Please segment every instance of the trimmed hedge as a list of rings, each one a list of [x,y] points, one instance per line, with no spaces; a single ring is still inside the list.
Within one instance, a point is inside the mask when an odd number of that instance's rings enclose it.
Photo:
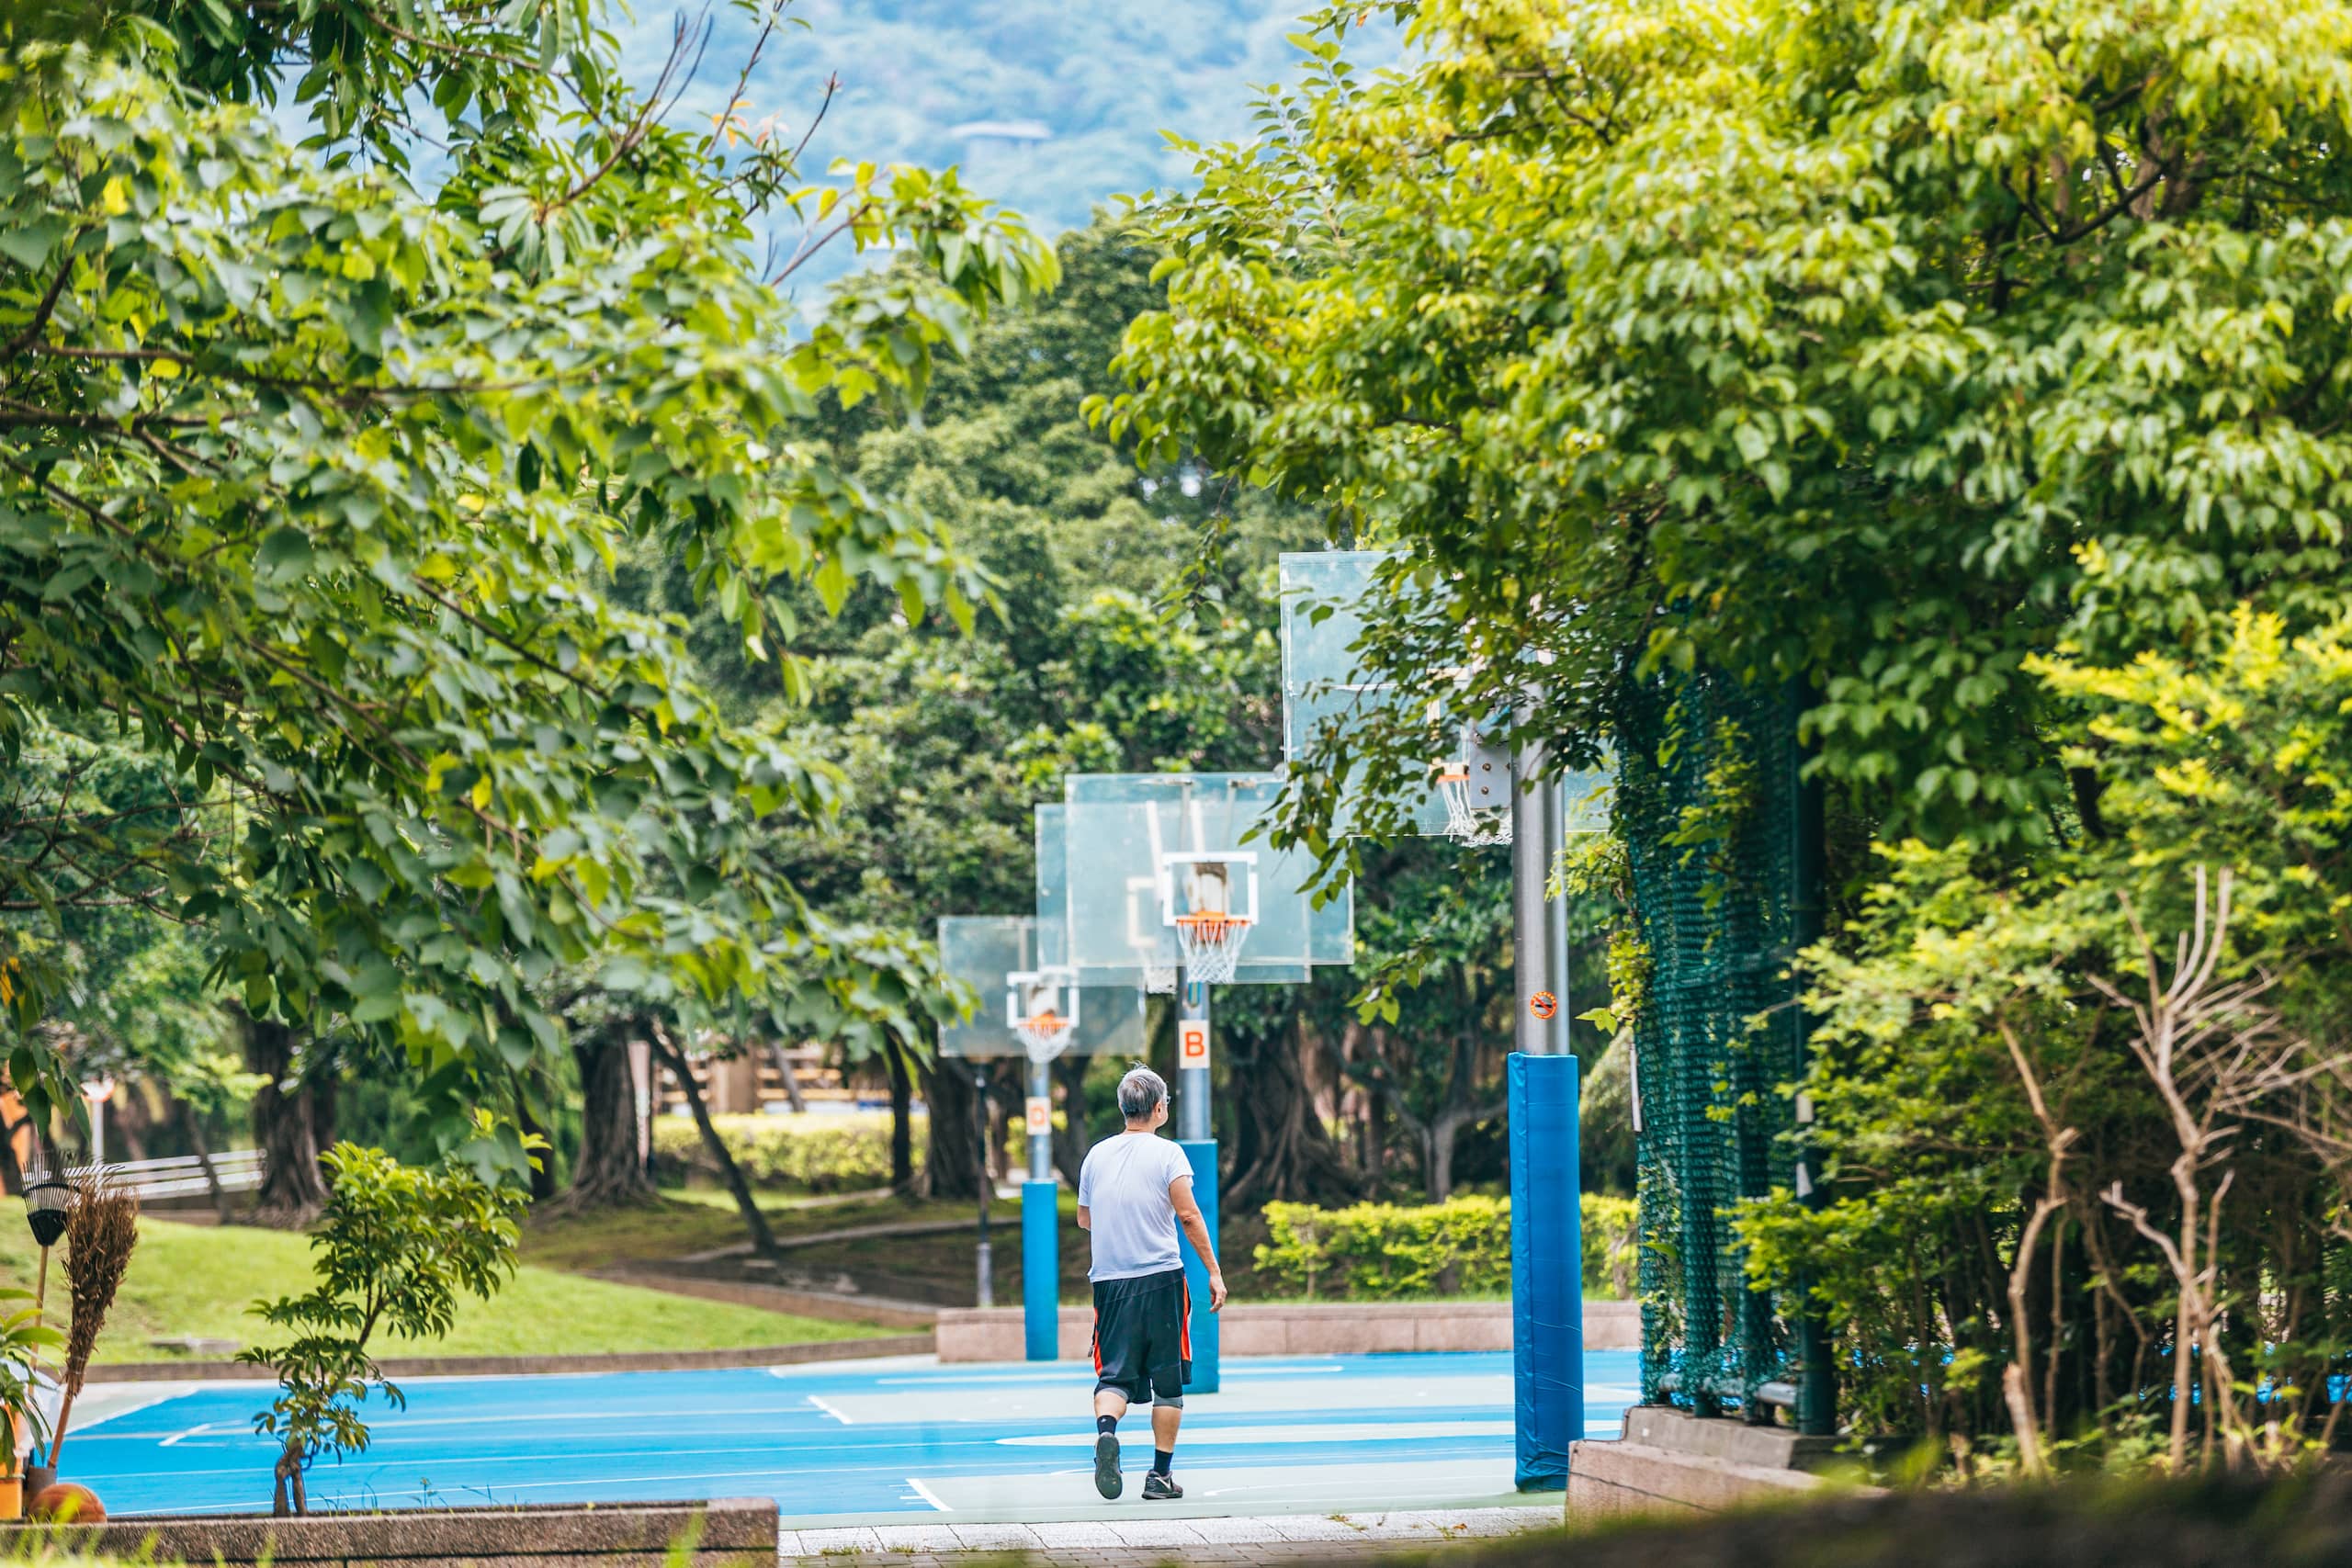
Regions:
[[[1333,1210],[1300,1203],[1271,1203],[1264,1209],[1271,1239],[1254,1254],[1261,1281],[1311,1299],[1377,1301],[1508,1295],[1510,1282],[1510,1200],[1473,1195],[1422,1206],[1365,1203]],[[1625,1300],[1634,1293],[1638,1207],[1631,1199],[1588,1195],[1581,1198],[1584,1288],[1589,1296]]]
[[[890,1184],[890,1121],[888,1115],[830,1114],[800,1116],[733,1115],[713,1119],[730,1153],[752,1185],[819,1193],[865,1190]],[[658,1172],[666,1177],[690,1176],[717,1181],[719,1175],[691,1118],[665,1116],[654,1120],[652,1145]],[[928,1145],[922,1115],[915,1116],[912,1128],[914,1162],[919,1171]]]

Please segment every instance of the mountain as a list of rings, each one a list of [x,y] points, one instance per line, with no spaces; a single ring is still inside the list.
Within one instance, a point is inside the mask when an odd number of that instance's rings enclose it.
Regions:
[[[811,144],[812,172],[837,159],[960,165],[967,185],[1022,213],[1048,233],[1080,225],[1110,197],[1184,181],[1189,162],[1168,147],[1163,131],[1208,141],[1245,135],[1254,87],[1290,75],[1298,52],[1284,39],[1312,0],[801,0],[768,43],[741,94],[746,122],[774,115],[795,140],[805,131],[831,74],[842,85]],[[684,13],[690,29],[707,15],[711,37],[673,118],[706,120],[726,103],[766,9],[756,1]],[[669,54],[680,12],[615,13],[632,81],[651,84]],[[801,274],[834,276],[855,261],[846,250]]]

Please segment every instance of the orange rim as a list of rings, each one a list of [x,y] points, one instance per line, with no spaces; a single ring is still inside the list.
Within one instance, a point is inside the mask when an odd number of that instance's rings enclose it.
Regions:
[[[1177,916],[1175,923],[1179,926],[1190,928],[1197,938],[1212,941],[1221,940],[1229,933],[1247,927],[1249,920],[1223,915],[1204,913]]]

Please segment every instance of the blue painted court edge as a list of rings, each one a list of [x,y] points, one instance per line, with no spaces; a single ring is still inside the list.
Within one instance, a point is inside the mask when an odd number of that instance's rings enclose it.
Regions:
[[[1073,1520],[1151,1513],[1231,1515],[1461,1506],[1517,1501],[1556,1508],[1559,1494],[1513,1495],[1512,1357],[1507,1352],[1250,1359],[1227,1363],[1224,1393],[1190,1401],[1176,1470],[1189,1495],[1182,1506],[1140,1503],[1136,1494],[1150,1455],[1148,1426],[1139,1412],[1122,1425],[1129,1484],[1122,1501],[1106,1505],[1092,1492],[1089,1371],[1077,1364],[942,1367],[930,1358],[737,1371],[411,1380],[404,1412],[370,1401],[371,1449],[341,1463],[322,1460],[309,1477],[312,1508],[775,1496],[787,1525]],[[75,1430],[65,1450],[67,1477],[92,1486],[114,1514],[266,1511],[276,1445],[251,1429],[270,1384],[168,1385],[153,1399]],[[1623,1410],[1638,1397],[1634,1352],[1589,1352],[1584,1428],[1589,1437],[1616,1437]]]

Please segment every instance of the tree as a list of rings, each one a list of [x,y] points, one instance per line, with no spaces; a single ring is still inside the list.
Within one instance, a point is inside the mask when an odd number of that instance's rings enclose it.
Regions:
[[[480,1172],[452,1158],[437,1168],[405,1167],[382,1152],[345,1143],[323,1156],[332,1194],[311,1242],[318,1279],[309,1292],[254,1303],[257,1315],[295,1337],[281,1346],[246,1348],[238,1360],[277,1371],[282,1392],[271,1406],[255,1416],[256,1431],[282,1440],[275,1474],[274,1513],[308,1513],[305,1473],[319,1453],[365,1450],[370,1436],[357,1406],[376,1389],[394,1409],[405,1407],[404,1394],[378,1368],[369,1347],[379,1331],[412,1339],[435,1339],[449,1332],[461,1292],[487,1301],[513,1273],[526,1192],[511,1183],[486,1181]]]
[[[1965,1465],[2132,1450],[2148,1428],[2242,1460],[2233,1393],[2173,1375],[2208,1340],[2207,1370],[2265,1382],[2281,1426],[2336,1438],[2346,1332],[2326,1283],[2341,1267],[2345,941],[2336,649],[2346,637],[2341,481],[2352,438],[2340,277],[2352,192],[2342,160],[2352,11],[2340,5],[2118,9],[2088,0],[1964,9],[1905,0],[1830,9],[1762,0],[1700,11],[1611,3],[1566,10],[1425,0],[1321,13],[1299,85],[1272,93],[1251,142],[1196,150],[1197,190],[1142,204],[1136,232],[1164,250],[1168,301],[1125,339],[1125,389],[1091,409],[1148,463],[1182,451],[1332,508],[1341,525],[1395,550],[1361,651],[1376,675],[1452,701],[1323,739],[1292,779],[1282,829],[1339,874],[1379,852],[1330,835],[1341,780],[1371,787],[1358,824],[1385,831],[1449,722],[1487,720],[1581,764],[1629,735],[1634,704],[1686,674],[1802,696],[1806,772],[1826,796],[1833,929],[1803,960],[1815,1030],[1796,1100],[1809,1192],[1754,1201],[1736,1220],[1750,1280],[1831,1325],[1842,1397],[1860,1429],[1950,1438]],[[2234,886],[2230,950],[2208,996],[2261,1002],[2188,1056],[2227,1113],[2227,1185],[2185,1089],[2134,1063],[2127,1010],[2097,978],[2172,970],[2131,931],[2193,931],[2198,867]],[[1348,46],[1367,11],[1402,20],[1416,48],[1402,71],[1359,74]],[[1664,850],[1699,856],[1734,804],[1712,776]],[[1641,1009],[1648,954],[1612,941],[1613,1022]],[[1645,1146],[1645,1197],[1681,1201]]]
[[[2066,642],[2105,661],[2215,636],[2242,595],[2307,627],[2338,603],[2347,321],[2335,308],[2350,185],[2330,149],[2346,136],[2345,6],[2260,2],[2216,15],[2160,7],[2128,23],[2099,0],[1962,13],[1915,0],[1829,10],[1771,0],[1669,14],[1625,0],[1569,11],[1432,0],[1320,12],[1301,84],[1270,96],[1254,141],[1194,150],[1198,189],[1144,205],[1138,232],[1167,250],[1168,306],[1130,329],[1122,362],[1133,386],[1094,412],[1154,461],[1189,443],[1207,462],[1329,505],[1402,555],[1387,579],[1400,604],[1372,638],[1375,667],[1418,690],[1466,667],[1465,716],[1516,707],[1537,660],[1548,695],[1517,724],[1582,761],[1612,732],[1626,661],[1807,684],[1815,773],[1859,796],[1887,831],[2018,844],[2101,830],[2096,771],[2063,763],[2047,730],[2057,707],[2026,663]],[[1401,19],[1416,49],[1406,70],[1359,74],[1342,45],[1367,11]],[[1427,745],[1407,722],[1364,742],[1401,779]],[[1306,778],[1292,807],[1301,835],[1328,829],[1331,801]]]
[[[939,348],[1053,280],[1053,254],[945,175],[866,166],[822,190],[801,182],[798,148],[734,119],[686,130],[666,118],[695,50],[687,34],[650,87],[625,81],[585,3],[492,11],[458,5],[382,9],[354,0],[311,25],[292,11],[83,13],[84,28],[8,33],[9,117],[0,148],[0,741],[13,764],[37,725],[116,732],[169,779],[172,800],[137,817],[74,809],[9,832],[0,902],[52,906],[135,895],[202,930],[217,976],[257,1014],[374,1033],[405,1052],[426,1113],[452,1135],[557,1035],[528,988],[559,965],[606,960],[657,969],[702,1003],[820,990],[847,1010],[873,992],[864,943],[809,913],[756,859],[770,820],[827,811],[839,784],[827,762],[774,732],[729,726],[697,687],[673,628],[616,605],[601,582],[618,552],[641,544],[685,563],[696,592],[796,687],[800,661],[778,642],[777,596],[801,585],[835,608],[861,581],[961,618],[982,590],[973,567],[921,518],[874,499],[805,430],[818,397],[919,399]],[[837,239],[899,245],[911,265],[846,284],[806,320],[782,289],[808,254]],[[56,988],[33,949],[8,953],[17,1085],[31,1096],[62,1089],[31,1030]],[[297,150],[249,100],[274,96],[291,59],[315,134]],[[771,213],[804,220],[802,248],[765,269],[745,254],[753,218]],[[429,197],[405,178],[428,101],[448,161]],[[191,853],[192,824],[223,823],[220,871]]]
[[[1127,321],[1150,302],[1153,254],[1104,222],[1059,239],[1061,283],[1053,295],[991,318],[959,358],[941,363],[919,420],[870,402],[828,401],[820,413],[831,448],[864,485],[934,515],[956,517],[955,542],[993,576],[997,599],[968,631],[942,615],[910,615],[887,592],[857,590],[831,620],[804,605],[812,694],[791,716],[795,739],[840,761],[846,783],[839,814],[784,831],[780,852],[795,888],[827,915],[927,935],[941,914],[1025,909],[1033,904],[1033,805],[1057,796],[1064,772],[1261,767],[1279,750],[1270,566],[1278,549],[1311,543],[1317,527],[1307,515],[1183,461],[1139,473],[1082,420],[1079,405],[1089,392],[1111,389],[1106,365]],[[784,714],[773,671],[741,656],[741,645],[675,568],[648,559],[633,566],[623,585],[641,604],[695,616],[688,641],[733,713]],[[939,1196],[971,1196],[973,1089],[963,1065],[924,1060],[916,1069],[929,1120],[925,1183]],[[1204,539],[1219,549],[1210,569],[1194,568]]]

